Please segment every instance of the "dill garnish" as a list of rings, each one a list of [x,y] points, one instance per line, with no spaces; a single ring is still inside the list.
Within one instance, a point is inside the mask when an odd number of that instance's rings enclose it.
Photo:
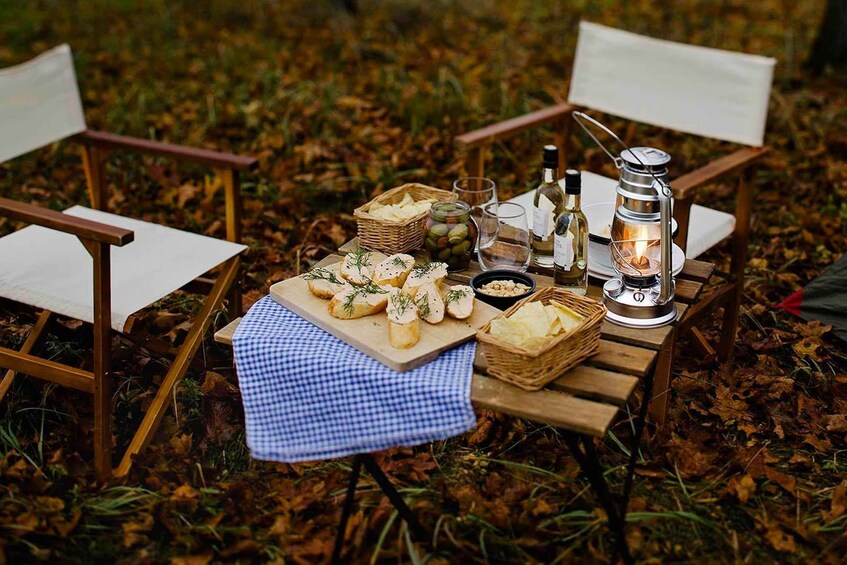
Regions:
[[[392,262],[397,267],[405,269],[406,267],[406,263],[403,258],[398,256],[393,259]]]
[[[440,262],[428,262],[419,264],[414,267],[411,274],[412,277],[419,278],[435,270],[440,266],[444,264]]]
[[[428,293],[424,293],[414,301],[418,309],[421,318],[427,318],[430,314],[430,306],[428,298]]]
[[[401,292],[397,292],[390,297],[392,307],[396,310],[398,315],[402,315],[404,313],[410,308],[414,307],[414,303],[411,297],[406,294]]]
[[[352,265],[360,272],[365,267],[371,266],[371,253],[363,248],[357,246],[354,250],[347,254],[347,258],[349,258]]]
[[[301,276],[306,280],[325,280],[333,284],[343,285],[345,283],[337,278],[335,273],[325,268],[317,268]]]
[[[353,312],[353,304],[357,295],[358,297],[359,290],[357,289],[347,293],[342,304],[342,308],[347,315],[351,316]]]
[[[357,297],[375,294],[384,294],[388,292],[377,285],[371,280],[367,279],[366,283],[362,286],[356,287],[346,295],[342,304],[342,308],[348,316],[352,315],[354,303]]]
[[[466,289],[454,289],[449,291],[445,296],[444,302],[447,304],[458,300],[465,296],[469,291]]]
[[[384,294],[389,291],[382,288],[370,279],[366,279],[365,284],[359,287],[363,294]]]

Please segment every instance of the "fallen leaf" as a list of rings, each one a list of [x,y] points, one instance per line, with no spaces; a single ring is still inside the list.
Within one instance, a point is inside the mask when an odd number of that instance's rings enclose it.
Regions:
[[[827,521],[831,522],[843,515],[847,509],[847,480],[845,480],[834,488],[830,505],[830,509],[828,513],[824,513],[824,517]]]
[[[794,496],[797,496],[797,486],[796,479],[792,476],[786,475],[770,467],[765,467],[765,474],[768,478],[770,480],[780,485],[785,491]]]
[[[823,416],[823,422],[825,423],[827,431],[840,433],[847,432],[847,417],[843,414],[836,414],[832,415]]]
[[[748,474],[745,474],[740,477],[735,476],[730,479],[727,485],[726,490],[737,497],[740,502],[744,503],[748,501],[751,496],[756,492],[756,484],[752,477]]]
[[[796,552],[796,544],[793,536],[785,532],[776,524],[771,524],[766,531],[765,537],[775,550],[792,553]]]

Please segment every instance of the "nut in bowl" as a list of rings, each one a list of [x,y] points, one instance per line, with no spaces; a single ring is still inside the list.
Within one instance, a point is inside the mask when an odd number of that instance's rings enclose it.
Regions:
[[[532,276],[521,272],[505,269],[496,269],[483,272],[472,277],[470,284],[479,300],[499,309],[504,310],[530,295],[536,290],[536,283]]]

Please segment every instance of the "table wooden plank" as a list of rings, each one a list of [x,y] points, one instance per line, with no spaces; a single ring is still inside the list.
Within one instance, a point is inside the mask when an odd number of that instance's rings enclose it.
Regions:
[[[217,331],[214,335],[214,341],[223,345],[232,346],[232,338],[236,329],[241,322],[242,318],[240,317],[232,321],[225,327]]]
[[[708,282],[716,267],[714,264],[698,260],[688,259],[685,264],[680,276],[692,280],[704,283]]]
[[[568,371],[547,387],[549,388],[568,392],[576,396],[600,399],[614,404],[621,405],[627,402],[634,388],[639,381],[638,377],[597,368],[591,366],[592,358],[588,358],[585,363]],[[481,348],[478,347],[474,361],[474,369],[481,374],[487,375],[488,364]],[[601,350],[604,349],[604,343],[601,339]]]
[[[561,392],[546,390],[528,392],[496,379],[475,373],[473,376],[471,398],[473,403],[478,407],[488,409],[537,422],[596,437],[603,437],[617,415],[618,407],[593,401],[581,399]]]
[[[652,368],[658,355],[656,351],[606,340],[601,340],[599,353],[589,359],[586,364],[639,377],[644,377]]]
[[[579,397],[594,398],[622,406],[629,400],[639,381],[637,377],[631,376],[583,365],[576,367],[548,385],[548,389],[564,391]]]
[[[699,298],[700,294],[705,286],[705,283],[703,282],[677,277],[675,280],[675,295],[678,302],[689,304],[696,303]]]

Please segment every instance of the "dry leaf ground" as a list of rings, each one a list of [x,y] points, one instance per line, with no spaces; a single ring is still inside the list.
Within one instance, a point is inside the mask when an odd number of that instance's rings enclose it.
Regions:
[[[847,546],[847,353],[824,327],[792,318],[772,306],[817,275],[844,251],[847,213],[847,114],[843,75],[805,76],[801,69],[823,10],[817,3],[688,0],[662,4],[640,0],[548,2],[361,1],[357,17],[346,13],[342,1],[217,1],[213,3],[0,0],[0,67],[22,61],[57,43],[71,43],[88,120],[94,128],[257,155],[260,172],[246,178],[247,301],[258,299],[270,285],[321,257],[355,233],[350,210],[374,194],[410,179],[446,187],[462,168],[452,135],[564,99],[578,19],[584,18],[666,38],[775,56],[780,60],[771,101],[768,140],[774,150],[754,176],[759,193],[734,370],[706,366],[681,346],[667,430],[649,438],[629,514],[630,541],[638,558],[647,562],[840,563]],[[89,468],[91,413],[84,396],[20,378],[0,411],[0,562],[70,561],[206,563],[212,561],[318,562],[329,554],[348,468],[347,461],[291,466],[252,462],[244,445],[243,420],[229,352],[207,341],[154,442],[124,484],[95,485]],[[461,438],[381,455],[381,459],[437,541],[429,562],[604,562],[612,554],[603,514],[556,431],[483,412],[478,430]],[[112,210],[216,236],[223,232],[220,185],[202,169],[175,169],[167,162],[119,153],[109,165]],[[0,193],[59,209],[86,200],[77,154],[72,144],[60,144],[0,166]],[[388,504],[366,480],[348,533],[354,562],[423,562]],[[164,370],[159,357],[124,347],[114,367],[116,444],[123,448]],[[496,148],[489,171],[505,196],[529,187],[536,179],[542,134],[528,134]],[[726,149],[724,144],[641,126],[630,131],[631,139],[669,149],[678,175]],[[197,297],[177,294],[146,313],[145,329],[179,343]],[[58,324],[43,354],[86,365],[89,331],[77,323]],[[0,303],[0,344],[19,347],[35,318]],[[602,457],[618,483],[630,424],[624,420],[602,444]],[[572,165],[611,173],[603,155],[583,139],[584,153],[570,157]],[[717,207],[731,207],[732,184],[718,184],[703,197]],[[708,256],[725,267],[729,253],[722,247]],[[14,228],[0,220],[0,233]]]

